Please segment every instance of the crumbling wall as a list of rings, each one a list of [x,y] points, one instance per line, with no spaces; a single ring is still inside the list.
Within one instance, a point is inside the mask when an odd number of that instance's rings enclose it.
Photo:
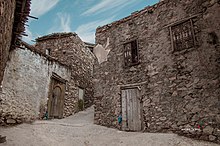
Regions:
[[[1,119],[0,120],[0,124],[14,124],[24,122],[30,122],[38,118],[40,113],[40,107],[47,107],[47,101],[50,84],[52,73],[55,73],[64,79],[69,81],[71,77],[70,78],[71,73],[68,68],[69,67],[64,66],[57,62],[52,60],[49,61],[46,57],[39,54],[32,50],[24,48],[24,49],[17,48],[17,49],[11,51],[9,56],[10,60],[7,63],[3,80],[3,87],[2,91],[3,93],[1,99],[2,101],[0,107],[0,111],[2,111]]]
[[[162,132],[173,131],[188,136],[211,141],[220,142],[220,102],[219,73],[220,43],[219,45],[220,31],[219,27],[220,19],[219,1],[215,0],[189,0],[185,1],[175,0],[164,0],[155,5],[134,13],[132,15],[108,25],[98,28],[96,32],[96,42],[104,47],[107,43],[107,39],[110,42],[107,49],[110,51],[107,57],[107,61],[95,66],[94,79],[95,91],[94,89],[95,103],[95,123],[111,127],[118,127],[117,118],[121,111],[121,87],[128,84],[139,84],[141,91],[141,100],[143,107],[143,130],[151,132]],[[172,47],[170,32],[169,28],[175,23],[191,17],[195,34],[195,47],[179,51],[174,51]],[[138,40],[139,55],[140,61],[138,65],[126,68],[124,65],[124,43],[134,39]]]
[[[1,0],[0,1],[0,86],[3,78],[3,75],[7,60],[8,60],[9,51],[11,46],[12,32],[13,24],[14,20],[14,16],[16,1],[14,0],[9,1]]]
[[[84,42],[79,38],[77,34],[73,33],[56,33],[58,34],[53,34],[39,38],[37,39],[36,48],[40,51],[44,53],[48,53],[50,52],[50,56],[55,58],[61,62],[70,66],[71,70],[71,80],[68,86],[69,90],[68,97],[66,100],[66,106],[65,110],[67,114],[64,116],[68,116],[78,111],[79,87],[85,90],[84,101],[85,107],[88,107],[92,105],[93,101],[93,85],[92,80],[93,68],[95,57],[93,53],[87,48],[85,46]],[[49,52],[48,51],[49,48]]]

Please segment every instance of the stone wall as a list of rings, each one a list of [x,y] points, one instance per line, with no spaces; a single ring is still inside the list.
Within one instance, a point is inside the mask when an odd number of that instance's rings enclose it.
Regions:
[[[1,0],[0,1],[0,85],[1,85],[3,77],[4,69],[6,65],[6,63],[8,59],[9,51],[11,46],[12,32],[13,24],[14,20],[14,16],[16,1],[14,0],[9,1]]]
[[[10,60],[7,63],[3,80],[3,87],[1,97],[0,99],[2,100],[0,107],[1,114],[0,124],[6,123],[8,124],[12,124],[24,122],[30,122],[38,118],[40,113],[40,107],[47,107],[47,101],[50,84],[52,73],[55,73],[64,79],[70,81],[71,77],[71,73],[67,66],[62,65],[56,61],[40,54],[32,50],[26,48],[22,49],[18,48],[11,51],[9,56]]]
[[[92,105],[93,101],[93,85],[92,80],[93,68],[95,57],[93,53],[86,47],[83,41],[79,38],[77,34],[73,33],[56,33],[54,34],[53,34],[36,39],[37,41],[36,45],[35,45],[38,50],[44,53],[49,53],[50,55],[51,56],[55,58],[61,62],[70,66],[71,70],[71,79],[72,79],[68,87],[70,92],[68,95],[69,103],[74,103],[73,107],[69,109],[65,109],[67,110],[69,114],[65,116],[67,116],[73,113],[78,111],[78,109],[79,87],[85,90],[84,100],[84,104],[86,108]]]
[[[95,88],[94,92],[95,102],[95,123],[98,124],[118,128],[117,118],[121,111],[121,87],[131,84],[138,84],[140,91],[140,98],[142,106],[143,131],[152,132],[162,132],[173,131],[188,136],[211,141],[220,142],[220,90],[219,86],[220,56],[220,46],[219,42],[220,34],[220,3],[216,0],[188,0],[184,1],[178,0],[164,0],[153,6],[148,7],[123,19],[96,29],[96,42],[99,46],[107,46],[106,50],[110,50],[106,57],[106,61],[96,65],[94,75],[94,82]],[[192,21],[195,37],[194,47],[180,51],[173,51],[169,26],[183,22],[191,19]],[[138,43],[139,59],[140,63],[131,67],[124,67],[124,43],[137,38]]]

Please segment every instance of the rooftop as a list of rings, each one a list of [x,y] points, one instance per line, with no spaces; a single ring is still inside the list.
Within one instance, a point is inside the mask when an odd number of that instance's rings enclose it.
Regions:
[[[51,39],[56,39],[66,37],[72,36],[76,36],[77,34],[75,32],[71,32],[67,33],[65,32],[63,33],[54,33],[40,37],[36,39],[37,42],[46,40]]]
[[[45,57],[46,58],[50,61],[55,61],[64,66],[69,67],[67,64],[63,63],[57,59],[53,57],[52,58],[49,54],[48,56],[47,54],[40,51],[33,46],[23,41],[20,41],[20,46],[18,48],[22,49],[26,49],[25,48],[35,53]]]
[[[166,3],[170,1],[171,0],[159,0],[161,1],[151,6],[148,6],[143,9],[139,11],[134,11],[136,12],[130,13],[132,14],[128,16],[119,20],[115,21],[111,23],[97,28],[96,32],[100,32],[105,31],[109,29],[114,26],[116,26],[120,24],[128,21],[137,17],[146,13],[150,13],[149,14],[153,13],[154,10]]]
[[[26,36],[25,32],[24,34],[25,28],[25,24],[28,20],[28,17],[32,17],[28,15],[31,13],[30,12],[31,8],[30,10],[31,0],[16,0],[16,5],[14,17],[13,33],[12,38],[12,46],[17,46],[15,45],[17,40],[21,40],[21,36],[23,35]]]

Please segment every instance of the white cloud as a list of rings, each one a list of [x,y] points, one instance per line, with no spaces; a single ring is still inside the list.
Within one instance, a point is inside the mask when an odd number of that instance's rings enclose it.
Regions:
[[[138,2],[135,0],[101,0],[101,2],[95,5],[94,6],[83,13],[81,14],[84,15],[88,15],[97,14],[110,10],[114,10],[116,8],[122,8],[133,3]]]
[[[76,6],[88,6],[96,0],[74,0],[73,4],[74,8]]]
[[[71,26],[71,22],[70,15],[65,13],[58,13],[58,17],[60,20],[60,30],[64,32],[68,32],[71,31],[70,24]]]
[[[76,29],[76,33],[80,36],[83,41],[94,43],[95,41],[95,32],[97,27],[100,26],[107,24],[113,21],[113,20],[115,16],[112,17],[104,20],[98,20],[84,24],[80,26]]]
[[[71,18],[70,14],[64,13],[58,13],[57,16],[59,16],[55,19],[54,24],[54,25],[48,32],[48,33],[61,32],[71,32]]]
[[[60,0],[32,0],[31,9],[31,15],[37,17],[41,17],[39,16],[43,15],[56,6],[59,1]]]
[[[29,35],[28,36],[24,36],[23,35],[22,40],[30,44],[33,44],[35,40],[35,38],[39,37],[40,35],[36,33],[32,33],[28,27],[26,27],[25,30],[25,34]]]

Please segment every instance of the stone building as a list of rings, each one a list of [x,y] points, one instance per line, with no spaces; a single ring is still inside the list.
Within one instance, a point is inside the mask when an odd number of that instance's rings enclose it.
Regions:
[[[87,48],[92,52],[93,52],[95,45],[96,44],[85,42],[84,43],[86,48]]]
[[[66,117],[93,104],[93,86],[92,82],[93,66],[95,60],[95,56],[90,50],[92,46],[85,45],[75,33],[57,33],[51,35],[45,36],[37,39],[37,43],[33,46],[21,41],[17,42],[17,47],[10,51],[9,60],[7,63],[3,80],[1,98],[2,101],[0,106],[1,114],[0,124],[14,124],[24,122],[30,122],[40,118],[61,118]]]
[[[68,116],[93,104],[93,87],[92,82],[93,66],[95,59],[95,55],[91,52],[94,46],[93,44],[85,43],[74,33],[62,33],[45,36],[37,39],[37,44],[33,46],[21,41],[21,37],[24,33],[25,28],[24,26],[29,16],[30,8],[30,0],[13,0],[7,2],[0,0],[0,24],[1,28],[0,37],[0,85],[0,124],[12,124],[32,121],[38,118],[42,118],[47,115],[50,118],[60,118]]]
[[[125,18],[107,25],[97,28],[96,33],[96,41],[97,45],[94,49],[94,53],[98,56],[99,64],[95,66],[94,73],[95,123],[98,124],[130,131],[161,132],[173,131],[188,136],[211,141],[220,142],[220,84],[219,80],[220,64],[220,46],[219,42],[220,32],[220,4],[219,0],[164,0],[152,6],[149,6],[142,10],[136,12]],[[121,114],[123,123],[119,124],[120,118]]]
[[[66,96],[67,96],[69,100],[66,104],[70,104],[74,103],[72,108],[68,109],[65,109],[66,113],[68,113],[68,114],[64,116],[67,116],[79,110],[81,110],[92,105],[93,103],[93,85],[92,80],[93,68],[95,60],[95,56],[94,55],[90,50],[93,46],[92,44],[88,45],[89,44],[86,45],[79,37],[76,33],[56,33],[45,36],[36,39],[36,43],[35,47],[41,52],[47,54],[52,57],[69,66],[71,70],[71,79],[67,87],[69,91]]]
[[[2,123],[3,115],[4,115],[3,111],[4,93],[2,93],[2,82],[6,65],[6,64],[9,59],[9,52],[14,49],[16,48],[17,43],[21,38],[22,35],[24,35],[25,26],[24,26],[28,19],[29,14],[30,10],[30,1],[32,0],[14,0],[8,1],[0,0],[0,123]]]
[[[0,0],[0,91],[1,89],[1,85],[3,77],[4,71],[9,54],[10,49],[11,49],[15,48],[16,42],[16,41],[20,39],[25,29],[24,25],[27,20],[27,16],[29,15],[30,9],[30,0],[9,0],[11,1]]]
[[[69,92],[65,89],[67,83],[71,80],[71,74],[70,70],[68,66],[59,62],[53,58],[49,56],[37,51],[34,47],[23,42],[21,42],[20,46],[10,51],[9,60],[6,67],[5,72],[3,79],[2,90],[2,102],[0,108],[2,114],[0,123],[12,124],[24,122],[30,122],[36,120],[34,119],[43,118],[47,110],[50,118],[61,118],[67,113],[63,109],[70,108],[67,106],[65,92]]]

